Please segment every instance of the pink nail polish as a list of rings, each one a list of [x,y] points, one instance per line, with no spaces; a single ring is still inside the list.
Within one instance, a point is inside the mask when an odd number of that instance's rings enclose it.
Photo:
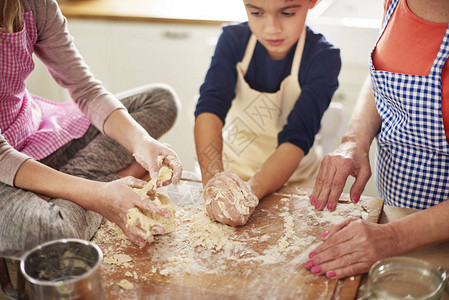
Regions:
[[[353,197],[353,201],[354,203],[358,203],[360,199],[360,195],[358,194],[354,194]]]
[[[321,267],[313,267],[311,270],[313,274],[316,274],[321,273]]]
[[[327,205],[327,208],[330,212],[332,209],[332,203],[330,203]]]
[[[317,198],[313,197],[311,199],[311,204],[314,205],[316,201],[316,199]]]
[[[326,231],[322,233],[321,238],[325,238],[329,233],[330,232]]]
[[[316,254],[316,252],[312,252],[309,254],[309,258],[313,258]]]
[[[313,261],[308,261],[305,266],[306,269],[310,270],[314,265]]]
[[[322,202],[318,201],[315,206],[316,210],[317,208],[318,210],[321,205],[321,203]]]
[[[330,278],[335,277],[336,276],[336,272],[334,271],[331,271],[327,272],[326,276]]]

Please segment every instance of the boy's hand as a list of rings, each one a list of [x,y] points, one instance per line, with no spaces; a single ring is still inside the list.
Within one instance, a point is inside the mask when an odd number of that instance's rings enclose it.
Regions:
[[[225,171],[216,174],[206,185],[203,194],[206,210],[210,218],[221,223],[233,226],[237,226],[245,224],[259,202],[257,197],[252,192],[248,184],[231,171]]]

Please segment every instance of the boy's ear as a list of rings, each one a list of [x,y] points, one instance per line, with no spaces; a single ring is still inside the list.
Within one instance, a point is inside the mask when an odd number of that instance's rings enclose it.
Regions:
[[[318,0],[311,0],[311,1],[309,5],[309,9],[312,9],[316,4]]]

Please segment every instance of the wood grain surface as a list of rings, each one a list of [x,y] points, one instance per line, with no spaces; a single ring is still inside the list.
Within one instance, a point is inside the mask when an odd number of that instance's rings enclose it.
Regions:
[[[358,205],[348,202],[347,195],[343,195],[335,212],[317,211],[309,204],[308,191],[296,186],[288,186],[262,200],[246,225],[236,228],[212,222],[206,216],[203,208],[201,196],[201,183],[190,181],[182,181],[177,187],[171,186],[165,191],[177,206],[177,217],[180,222],[175,232],[161,236],[157,236],[154,242],[142,249],[132,244],[115,225],[105,221],[93,240],[104,251],[104,260],[102,264],[103,283],[106,299],[315,299],[355,299],[361,280],[361,275],[341,280],[312,275],[304,266],[309,253],[319,242],[319,237],[327,228],[331,222],[338,222],[349,216],[359,217],[378,223],[383,204],[381,199],[362,197]]]

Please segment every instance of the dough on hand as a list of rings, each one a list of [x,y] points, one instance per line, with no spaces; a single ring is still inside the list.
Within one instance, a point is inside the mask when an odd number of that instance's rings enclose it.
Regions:
[[[162,167],[157,178],[150,180],[144,188],[140,189],[134,188],[135,192],[145,197],[148,201],[152,201],[159,208],[169,210],[172,215],[168,219],[154,212],[147,210],[143,210],[136,207],[132,208],[127,211],[127,226],[135,226],[140,228],[145,232],[143,237],[145,238],[151,235],[158,234],[151,229],[155,225],[162,226],[165,230],[165,234],[173,232],[176,228],[178,224],[178,221],[175,216],[176,212],[174,206],[169,197],[156,191],[156,181],[162,179],[171,178],[172,170],[166,167]]]
[[[203,195],[205,199],[205,206],[207,213],[212,220],[233,226],[244,225],[259,202],[256,196],[252,193],[251,189],[247,183],[240,179],[237,175],[230,171],[223,171],[225,172],[218,173],[207,183]]]

